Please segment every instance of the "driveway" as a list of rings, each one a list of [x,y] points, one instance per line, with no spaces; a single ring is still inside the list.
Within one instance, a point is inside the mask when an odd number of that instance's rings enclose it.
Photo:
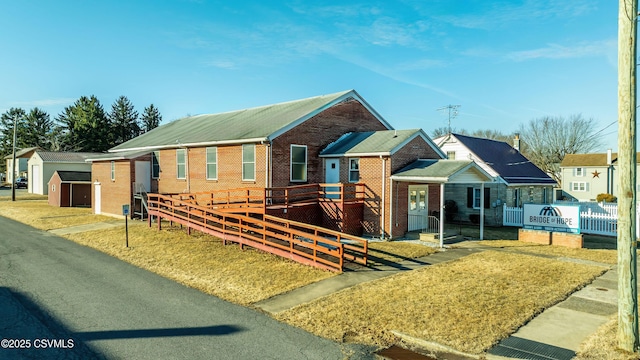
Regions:
[[[258,311],[235,305],[186,287],[81,245],[8,219],[0,217],[0,333],[0,358],[5,359],[80,359],[93,358],[128,359],[370,359],[372,349],[354,345],[338,344],[276,321]],[[24,349],[7,349],[21,345]]]

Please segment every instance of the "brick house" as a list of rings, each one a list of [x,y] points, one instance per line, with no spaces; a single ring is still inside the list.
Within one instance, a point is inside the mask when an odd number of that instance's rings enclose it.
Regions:
[[[478,184],[459,184],[448,186],[445,193],[445,199],[455,201],[458,209],[458,220],[475,222],[481,211],[485,213],[485,221],[487,225],[501,226],[503,217],[503,203],[510,207],[521,207],[524,203],[545,204],[553,202],[553,189],[558,185],[554,180],[519,152],[519,137],[514,138],[514,146],[502,141],[475,137],[458,134],[448,134],[434,140],[447,155],[447,159],[473,160],[495,180],[482,189]]]
[[[191,116],[171,122],[111,149],[109,153],[92,159],[93,205],[95,213],[120,214],[123,204],[135,204],[135,189],[161,193],[192,193],[241,188],[272,188],[321,183],[363,183],[367,190],[359,232],[364,235],[387,238],[401,236],[409,230],[408,211],[411,201],[410,190],[422,195],[423,210],[438,211],[440,187],[424,187],[425,183],[397,180],[393,189],[392,174],[420,159],[443,160],[444,154],[422,130],[396,130],[353,90],[338,93],[219,114]],[[414,189],[412,184],[420,184],[420,189]]]

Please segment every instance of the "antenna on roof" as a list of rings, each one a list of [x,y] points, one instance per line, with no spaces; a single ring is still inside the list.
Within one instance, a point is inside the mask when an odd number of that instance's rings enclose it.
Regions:
[[[449,110],[448,111],[448,124],[447,128],[448,130],[448,134],[452,134],[451,122],[458,114],[458,110],[461,105],[451,105],[451,104],[444,107],[437,109],[437,111]]]

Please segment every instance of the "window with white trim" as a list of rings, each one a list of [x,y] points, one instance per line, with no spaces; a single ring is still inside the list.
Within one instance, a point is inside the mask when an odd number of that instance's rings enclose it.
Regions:
[[[290,178],[291,182],[307,182],[307,145],[295,145],[291,144],[290,149]]]
[[[454,151],[447,151],[447,159],[451,160],[455,160],[456,156],[456,152]]]
[[[479,188],[474,188],[473,191],[473,208],[476,209],[480,209],[481,205],[481,189]]]
[[[349,182],[357,182],[360,180],[359,171],[359,158],[351,158],[353,159],[349,159]]]
[[[255,181],[255,144],[242,144],[242,181]]]
[[[111,180],[114,181],[115,181],[115,161],[111,161],[110,166],[110,172]]]
[[[578,167],[580,168],[575,168],[574,176],[578,177],[582,177],[585,176],[585,168],[582,168]]]
[[[206,150],[206,180],[217,180],[218,176],[217,172],[218,168],[217,163],[217,147],[207,147]]]
[[[572,181],[571,186],[572,191],[580,192],[584,192],[588,191],[588,183],[584,182],[573,182]]]
[[[159,161],[159,151],[153,151],[151,154],[152,174],[152,178],[154,179],[158,179],[159,177],[160,168]]]
[[[176,149],[176,175],[177,179],[186,179],[186,149]]]

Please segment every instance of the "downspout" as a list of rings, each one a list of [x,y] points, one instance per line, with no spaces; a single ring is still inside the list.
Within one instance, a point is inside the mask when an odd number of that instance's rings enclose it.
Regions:
[[[381,240],[385,240],[385,231],[384,227],[385,217],[386,192],[386,159],[380,154],[380,158],[382,162],[382,177],[381,181],[382,185],[381,204],[381,218],[380,222]]]
[[[393,192],[393,179],[390,179],[390,210],[389,223],[389,227],[390,239],[393,239],[393,199],[394,201]]]
[[[189,148],[187,147],[185,147],[185,159],[186,157],[185,164],[185,169],[187,184],[187,193],[190,193],[190,183],[189,164]]]

